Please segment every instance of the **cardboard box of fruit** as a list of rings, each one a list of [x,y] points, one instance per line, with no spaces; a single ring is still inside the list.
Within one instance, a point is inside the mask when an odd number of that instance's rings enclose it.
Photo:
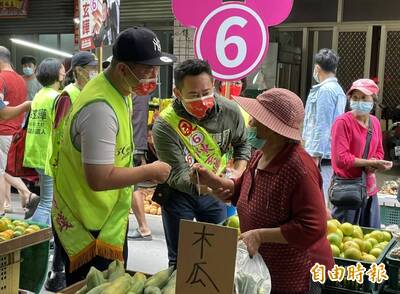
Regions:
[[[12,220],[6,217],[2,217],[0,220],[0,256],[13,252],[50,240],[52,235],[51,228],[43,225],[31,222],[20,220]]]
[[[387,231],[373,229],[371,228],[366,228],[346,223],[342,224],[338,221],[334,219],[327,222],[327,238],[330,243],[333,255],[336,260],[352,260],[366,262],[366,263],[381,262],[386,252],[394,241],[391,233]]]

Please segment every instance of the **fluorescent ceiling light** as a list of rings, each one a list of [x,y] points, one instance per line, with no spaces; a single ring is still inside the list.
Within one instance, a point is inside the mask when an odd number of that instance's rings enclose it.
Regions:
[[[30,42],[19,39],[14,38],[10,38],[10,40],[14,43],[24,46],[43,51],[51,53],[55,55],[59,55],[60,56],[69,58],[72,57],[72,54],[58,50],[47,47]]]

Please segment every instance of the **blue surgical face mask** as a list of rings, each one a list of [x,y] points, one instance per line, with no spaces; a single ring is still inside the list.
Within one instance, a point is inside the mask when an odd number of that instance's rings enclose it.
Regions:
[[[368,114],[372,111],[374,104],[373,102],[357,101],[350,100],[350,105],[351,109],[357,112],[364,114]]]
[[[256,127],[249,127],[247,130],[247,137],[250,144],[253,148],[260,149],[265,145],[266,141],[265,139],[261,139],[257,137],[257,131]]]
[[[33,68],[29,67],[23,67],[23,71],[24,75],[29,76],[33,75],[34,71],[33,72]]]

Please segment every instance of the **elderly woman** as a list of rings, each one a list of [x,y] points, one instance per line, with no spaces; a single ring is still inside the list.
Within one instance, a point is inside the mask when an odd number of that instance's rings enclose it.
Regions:
[[[378,191],[376,183],[375,170],[384,171],[392,168],[392,162],[381,160],[385,157],[382,145],[382,134],[379,120],[374,116],[370,114],[374,106],[374,98],[376,99],[379,89],[375,82],[369,79],[361,79],[354,82],[347,94],[350,99],[350,108],[353,110],[338,117],[333,126],[332,131],[332,145],[331,150],[334,173],[341,178],[357,178],[361,177],[362,170],[366,170],[366,183],[368,198],[364,202],[361,208],[357,209],[346,209],[339,207],[333,207],[332,216],[343,222],[348,222],[368,227],[380,228],[380,213],[378,200],[376,196]],[[366,144],[368,129],[372,128],[372,134],[367,158],[363,159],[363,155]]]
[[[262,256],[271,273],[272,285],[272,293],[308,293],[310,285],[310,269],[317,262],[324,265],[329,269],[333,266],[333,257],[326,235],[326,214],[324,198],[322,192],[322,179],[316,165],[300,144],[301,136],[300,127],[304,114],[303,103],[297,95],[288,90],[275,88],[267,91],[253,99],[237,97],[236,101],[253,117],[258,138],[266,141],[261,149],[254,153],[247,169],[241,177],[236,179],[219,178],[196,163],[193,168],[199,182],[209,186],[219,198],[225,201],[231,201],[236,204],[240,220],[241,238],[247,246],[250,256],[258,251]]]

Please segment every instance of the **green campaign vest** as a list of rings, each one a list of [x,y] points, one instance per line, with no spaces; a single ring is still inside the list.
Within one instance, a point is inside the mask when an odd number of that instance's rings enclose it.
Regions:
[[[45,169],[47,157],[47,152],[53,118],[53,105],[56,98],[60,93],[50,87],[44,87],[36,94],[32,102],[25,144],[25,152],[23,165],[27,167]]]
[[[196,161],[209,170],[219,175],[226,169],[227,163],[227,156],[222,154],[218,145],[210,134],[204,128],[178,116],[171,105],[170,105],[159,114],[177,133],[184,144],[190,153],[196,160]]]
[[[52,125],[50,139],[48,145],[47,156],[45,170],[45,174],[54,177],[55,171],[57,167],[58,163],[58,156],[60,144],[61,142],[66,119],[68,117],[69,113],[63,117],[57,119],[60,121],[55,122],[56,118],[52,121]],[[81,91],[73,82],[64,88],[62,92],[56,100],[53,107],[53,111],[54,115],[59,99],[67,97],[63,94],[67,93],[71,103],[71,107],[70,112],[72,108],[72,105],[76,100]]]
[[[87,84],[78,97],[66,122],[59,153],[58,164],[55,175],[54,200],[52,212],[52,217],[54,228],[70,260],[69,272],[73,271],[87,263],[97,255],[109,259],[116,259],[123,260],[123,248],[131,203],[132,191],[131,187],[99,192],[94,191],[88,186],[84,172],[81,157],[81,152],[74,147],[71,135],[73,121],[81,109],[91,103],[102,101],[108,104],[116,114],[119,128],[116,139],[115,158],[114,167],[132,167],[133,143],[133,133],[131,121],[132,105],[131,99],[124,98],[112,85],[102,72]],[[98,237],[94,238],[90,231],[99,231]]]
[[[68,85],[62,90],[68,93],[72,103],[73,105],[80,92],[82,91],[74,84],[76,83],[72,83]]]

